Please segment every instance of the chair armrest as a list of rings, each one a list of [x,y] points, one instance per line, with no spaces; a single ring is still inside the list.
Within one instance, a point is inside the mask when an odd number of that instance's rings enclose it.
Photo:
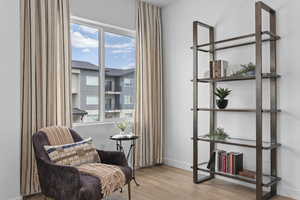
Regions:
[[[50,197],[57,199],[64,199],[68,198],[75,199],[79,194],[80,188],[81,188],[79,171],[75,167],[58,165],[41,159],[37,159],[38,170],[40,183],[42,191],[42,193]]]
[[[107,151],[97,150],[98,153],[100,157],[102,163],[114,165],[125,166],[123,167],[128,167],[128,163],[125,154],[123,152],[113,151]]]

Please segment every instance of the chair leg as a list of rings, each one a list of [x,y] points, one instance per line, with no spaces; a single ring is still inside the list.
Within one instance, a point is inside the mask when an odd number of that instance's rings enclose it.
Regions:
[[[128,185],[128,200],[131,200],[131,184],[130,183],[132,182],[129,182]]]

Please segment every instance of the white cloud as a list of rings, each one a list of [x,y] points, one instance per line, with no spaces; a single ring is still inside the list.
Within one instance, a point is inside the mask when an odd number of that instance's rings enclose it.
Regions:
[[[83,35],[79,32],[71,32],[72,44],[73,47],[78,48],[98,48],[98,40],[91,38],[87,37]]]
[[[120,67],[123,69],[130,69],[135,68],[136,64],[134,63],[129,63],[128,65]]]
[[[112,33],[108,32],[105,32],[105,35],[113,38],[120,38],[124,37],[124,36]]]
[[[136,63],[129,63],[128,66],[132,68],[133,67],[135,67]]]
[[[94,28],[89,27],[81,25],[79,25],[80,29],[81,30],[87,33],[89,33],[94,34],[98,32],[98,30]]]
[[[116,50],[112,50],[113,55],[114,54],[117,54],[130,53],[132,52],[132,49],[120,49]]]
[[[118,49],[133,48],[134,46],[134,44],[132,43],[124,43],[122,44],[106,44],[105,47],[106,48]]]
[[[84,48],[86,49],[82,49],[83,54],[84,53],[88,53],[92,51],[88,48]]]

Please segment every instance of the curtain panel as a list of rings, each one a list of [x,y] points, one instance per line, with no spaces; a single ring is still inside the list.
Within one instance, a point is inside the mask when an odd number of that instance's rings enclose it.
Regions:
[[[137,84],[136,93],[135,123],[135,134],[140,137],[137,143],[137,150],[136,159],[137,167],[144,167],[156,165],[162,163],[163,151],[162,145],[163,143],[163,134],[162,130],[163,126],[162,107],[162,35],[161,31],[162,27],[161,22],[161,9],[146,2],[138,1],[136,25],[137,29],[136,42],[137,40],[137,57],[136,80]]]
[[[21,91],[21,105],[22,109],[21,122],[21,194],[27,195],[40,192],[36,166],[32,144],[32,134],[44,127],[56,125],[67,126],[71,126],[71,98],[70,79],[71,75],[70,36],[69,28],[70,24],[69,4],[69,0],[21,0]]]

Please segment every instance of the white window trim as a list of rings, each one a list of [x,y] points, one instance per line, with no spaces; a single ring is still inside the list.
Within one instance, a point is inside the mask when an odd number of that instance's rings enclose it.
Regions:
[[[136,31],[129,29],[112,25],[107,24],[92,20],[75,16],[71,16],[71,23],[88,26],[96,29],[99,31],[99,35],[98,39],[99,41],[99,45],[98,45],[100,50],[98,51],[99,55],[99,66],[100,68],[98,81],[99,79],[99,94],[100,94],[98,98],[99,102],[99,121],[97,122],[75,123],[72,123],[77,126],[78,124],[82,125],[89,124],[96,124],[115,123],[110,120],[105,120],[105,111],[104,113],[105,107],[105,68],[102,66],[105,66],[105,50],[104,52],[105,46],[104,33],[107,32],[132,37],[136,40]]]

